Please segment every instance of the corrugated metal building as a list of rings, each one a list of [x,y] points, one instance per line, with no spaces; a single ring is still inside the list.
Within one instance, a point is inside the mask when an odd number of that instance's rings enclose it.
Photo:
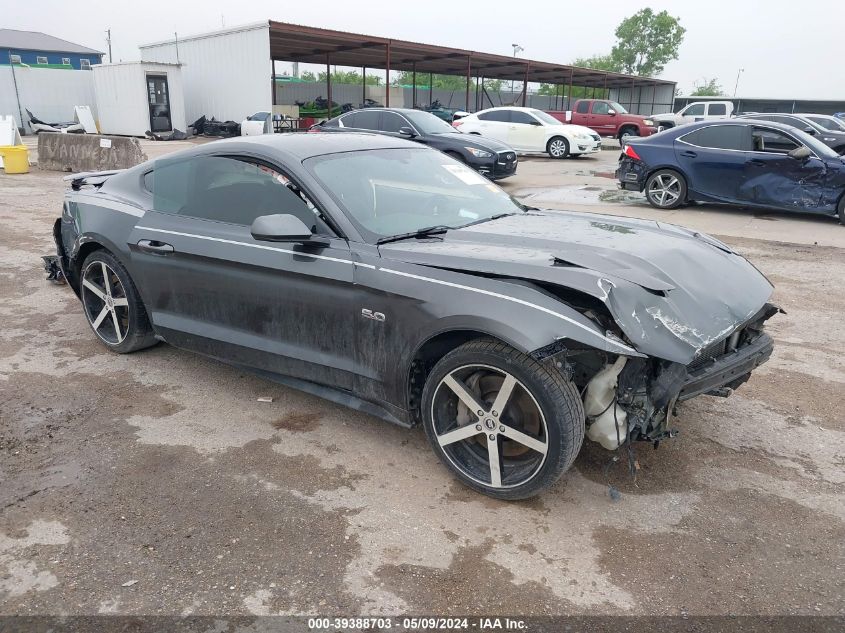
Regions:
[[[140,46],[142,61],[181,64],[182,74],[186,116],[189,123],[204,115],[221,120],[234,120],[240,122],[245,116],[260,111],[270,111],[272,107],[271,83],[272,69],[270,50],[269,22],[263,22],[175,40]]]
[[[101,52],[38,32],[0,29],[0,114],[14,116],[18,126],[24,134],[31,132],[26,108],[44,121],[71,121],[74,116],[74,105],[89,105],[96,116],[92,73],[87,71],[92,65],[100,63],[102,56]]]
[[[92,65],[101,63],[103,54],[99,51],[39,32],[10,29],[0,29],[0,65],[25,64],[32,67],[85,70],[90,70]]]

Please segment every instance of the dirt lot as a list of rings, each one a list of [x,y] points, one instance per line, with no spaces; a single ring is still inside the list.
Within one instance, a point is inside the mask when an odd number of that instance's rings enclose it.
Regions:
[[[773,359],[730,399],[700,397],[679,409],[679,437],[659,447],[636,446],[640,469],[635,480],[599,446],[587,443],[572,470],[549,493],[526,503],[501,503],[480,496],[457,484],[430,452],[421,429],[408,431],[164,345],[126,357],[110,354],[94,338],[70,289],[45,283],[39,255],[52,252],[50,226],[61,205],[61,173],[39,172],[0,180],[0,614],[335,614],[412,612],[442,614],[845,614],[845,361],[845,229],[832,220],[696,206],[669,214],[654,212],[634,196],[620,195],[609,177],[618,152],[607,151],[599,158],[560,161],[526,160],[505,187],[535,204],[664,219],[709,231],[747,255],[776,285],[775,299],[788,311],[769,322],[777,344]],[[608,496],[609,483],[622,493],[617,501]]]

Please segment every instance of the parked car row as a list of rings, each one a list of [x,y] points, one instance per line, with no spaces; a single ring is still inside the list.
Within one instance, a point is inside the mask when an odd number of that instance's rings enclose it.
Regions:
[[[515,174],[518,161],[516,153],[512,147],[495,138],[482,138],[462,134],[433,113],[413,109],[373,107],[350,112],[313,126],[310,131],[328,133],[369,132],[408,139],[439,150],[466,164],[492,180],[504,178]]]

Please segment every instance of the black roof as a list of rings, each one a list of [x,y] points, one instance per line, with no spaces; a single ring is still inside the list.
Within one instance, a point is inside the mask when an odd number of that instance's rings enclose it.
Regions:
[[[246,151],[257,146],[266,149],[275,150],[291,159],[301,161],[316,156],[335,153],[379,149],[419,149],[421,145],[410,141],[380,134],[356,133],[341,134],[307,133],[270,134],[244,137],[243,136],[217,140],[164,156],[161,160],[217,153],[221,151]]]

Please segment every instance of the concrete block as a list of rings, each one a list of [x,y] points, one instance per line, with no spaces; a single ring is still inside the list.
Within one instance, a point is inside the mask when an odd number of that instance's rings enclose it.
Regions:
[[[42,170],[65,171],[74,172],[99,171],[130,168],[147,160],[147,155],[143,152],[138,138],[85,134],[42,133],[38,134],[38,167]]]

